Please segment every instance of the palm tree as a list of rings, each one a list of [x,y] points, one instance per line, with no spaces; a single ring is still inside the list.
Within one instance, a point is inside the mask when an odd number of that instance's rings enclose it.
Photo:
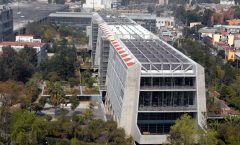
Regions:
[[[55,106],[59,105],[62,101],[63,102],[65,96],[64,91],[60,82],[48,82],[47,84],[48,92],[50,96],[50,102]]]

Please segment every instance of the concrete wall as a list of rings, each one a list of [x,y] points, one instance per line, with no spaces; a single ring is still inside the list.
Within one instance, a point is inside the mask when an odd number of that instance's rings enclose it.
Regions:
[[[199,126],[203,128],[205,127],[206,123],[206,98],[205,81],[205,74],[204,69],[201,65],[197,64],[196,65],[196,80],[197,96],[197,121]]]
[[[139,93],[140,87],[140,72],[141,68],[140,65],[136,64],[133,67],[129,68],[128,67],[127,73],[126,86],[124,90],[124,96],[123,100],[122,113],[120,123],[120,127],[123,127],[125,130],[127,135],[132,135],[132,134],[134,131],[134,127],[136,123],[137,118]]]

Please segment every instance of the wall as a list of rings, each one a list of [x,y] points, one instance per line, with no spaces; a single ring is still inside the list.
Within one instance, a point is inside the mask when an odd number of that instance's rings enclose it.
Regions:
[[[205,126],[206,124],[206,115],[207,117],[206,110],[207,110],[206,107],[206,98],[205,81],[205,74],[204,69],[201,65],[197,64],[196,65],[196,79],[197,95],[197,119],[198,125],[202,128],[207,127]]]
[[[221,35],[219,34],[213,34],[213,43],[217,43],[220,42]]]
[[[229,34],[228,37],[228,45],[231,46],[234,44],[234,35]]]

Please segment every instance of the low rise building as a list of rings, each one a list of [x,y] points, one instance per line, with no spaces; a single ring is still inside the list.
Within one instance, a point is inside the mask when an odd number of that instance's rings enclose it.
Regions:
[[[29,36],[18,36],[16,37],[16,41],[6,41],[0,42],[0,52],[2,52],[2,48],[4,47],[8,47],[9,46],[13,48],[14,50],[18,52],[25,47],[30,47],[36,50],[37,56],[36,55],[38,62],[37,61],[38,67],[42,61],[47,57],[47,51],[46,44],[44,43],[42,43],[38,41],[34,41],[33,36],[31,35]],[[37,40],[39,40],[38,38]]]
[[[71,26],[78,27],[84,27],[84,28],[91,25],[92,13],[82,12],[55,12],[57,13],[52,13],[48,16],[47,21],[52,24],[59,25]]]
[[[156,32],[156,18],[157,18],[156,14],[142,13],[124,13],[124,15],[125,15],[136,22],[137,23],[139,24],[148,30],[154,33]]]
[[[235,5],[235,0],[220,0],[220,4],[223,5]]]
[[[230,25],[240,25],[240,19],[230,19],[232,20],[227,20],[229,26]]]
[[[87,10],[85,11],[90,11],[95,10],[93,11],[98,10],[105,8],[106,7],[102,4],[101,0],[86,0],[86,2],[87,3],[83,4],[83,9]]]
[[[169,28],[173,28],[175,25],[175,18],[173,16],[167,17],[169,16],[159,16],[161,17],[157,17],[156,20],[156,26],[159,31],[162,27]]]
[[[37,42],[41,43],[41,39],[34,39],[34,36],[32,35],[17,35],[15,41],[18,42]]]
[[[201,37],[208,37],[206,36],[213,38],[213,36],[217,31],[217,29],[215,28],[211,28],[205,27],[200,29],[199,30],[200,35],[201,33]]]
[[[202,25],[202,23],[200,22],[191,22],[189,26],[190,28],[194,27],[198,25]]]

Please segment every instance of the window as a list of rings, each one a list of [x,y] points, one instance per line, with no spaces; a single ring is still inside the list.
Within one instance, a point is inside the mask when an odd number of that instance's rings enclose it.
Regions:
[[[180,116],[184,114],[185,113],[138,113],[138,119],[137,124],[142,134],[148,133],[153,134],[164,134],[169,133],[170,129],[170,128]],[[196,113],[191,112],[187,114],[194,118],[196,114]]]

